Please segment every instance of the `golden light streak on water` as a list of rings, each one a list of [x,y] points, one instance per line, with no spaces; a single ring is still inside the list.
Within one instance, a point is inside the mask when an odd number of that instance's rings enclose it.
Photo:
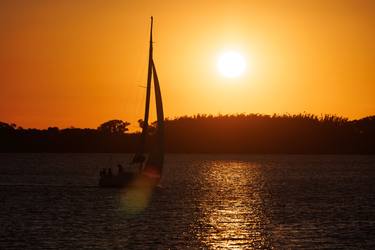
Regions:
[[[209,192],[201,205],[202,213],[202,222],[204,229],[202,233],[199,237],[209,248],[218,249],[241,249],[259,246],[267,247],[268,243],[263,229],[266,219],[262,205],[262,200],[259,194],[256,186],[260,183],[260,176],[256,166],[252,166],[246,165],[240,162],[230,162],[224,165],[222,161],[220,164],[211,164],[204,173],[204,177],[207,182]]]

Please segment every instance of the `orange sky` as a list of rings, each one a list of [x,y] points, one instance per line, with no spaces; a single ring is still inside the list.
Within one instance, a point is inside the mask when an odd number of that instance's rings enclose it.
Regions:
[[[375,1],[247,1],[202,1],[140,1],[84,1],[15,1],[0,1],[0,121],[13,122],[20,126],[43,128],[50,126],[69,127],[95,127],[109,119],[123,119],[133,123],[132,129],[136,128],[136,120],[142,117],[145,95],[144,85],[146,80],[149,15],[155,15],[155,59],[164,99],[165,115],[171,117],[201,113],[223,114],[228,113],[294,113],[307,112],[317,114],[327,113],[356,118],[375,114]],[[217,57],[225,50],[237,50],[245,56],[248,64],[246,72],[242,77],[232,79],[223,78],[216,70]]]

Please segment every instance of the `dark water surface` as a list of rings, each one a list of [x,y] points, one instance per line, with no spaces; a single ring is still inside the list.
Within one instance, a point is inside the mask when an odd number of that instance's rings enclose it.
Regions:
[[[299,156],[281,155],[277,156],[235,155],[167,155],[165,170],[160,188],[151,193],[134,189],[128,190],[101,189],[97,187],[97,173],[102,166],[115,166],[119,162],[125,162],[130,155],[114,154],[0,154],[0,249],[187,249],[218,249],[222,248],[247,249],[258,248],[291,249],[375,249],[375,156]]]

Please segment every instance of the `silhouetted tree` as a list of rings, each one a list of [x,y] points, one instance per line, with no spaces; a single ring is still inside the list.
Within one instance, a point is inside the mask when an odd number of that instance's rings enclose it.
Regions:
[[[124,134],[127,130],[128,132],[128,128],[127,128],[130,124],[129,122],[125,122],[121,120],[111,120],[102,124],[98,127],[98,131],[105,134]]]
[[[4,131],[9,130],[7,131],[13,130],[17,127],[16,124],[13,123],[9,124],[4,122],[0,122],[0,130]]]
[[[306,113],[294,115],[285,114],[281,115],[244,114],[226,115],[210,115],[200,114],[193,116],[186,116],[165,120],[165,146],[167,152],[190,153],[260,153],[341,154],[355,153],[368,154],[375,154],[375,116],[350,121],[346,118],[332,115],[326,115],[318,116]],[[139,141],[140,132],[126,133],[129,123],[118,120],[112,120],[102,124],[96,129],[89,129],[73,128],[60,129],[53,127],[44,130],[34,129],[24,129],[13,124],[0,122],[0,152],[134,152]],[[152,132],[156,124],[151,122],[146,147],[151,147],[154,140]],[[139,120],[140,126],[143,127],[143,121]]]
[[[150,124],[148,124],[148,134],[154,134],[156,130],[156,126],[157,122],[156,120],[155,122],[153,122]],[[139,119],[138,122],[139,127],[142,129],[143,129],[144,123],[143,119]]]
[[[143,119],[140,119],[136,122],[138,122],[138,125],[142,130],[144,126],[144,122]]]

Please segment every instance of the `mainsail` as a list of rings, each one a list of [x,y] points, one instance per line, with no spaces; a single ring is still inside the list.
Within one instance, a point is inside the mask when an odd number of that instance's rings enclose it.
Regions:
[[[164,159],[164,114],[163,109],[161,92],[158,78],[154,62],[152,62],[152,66],[154,79],[154,86],[156,103],[157,121],[157,128],[155,134],[155,144],[150,154],[146,165],[144,169],[145,172],[156,176],[161,176]]]

